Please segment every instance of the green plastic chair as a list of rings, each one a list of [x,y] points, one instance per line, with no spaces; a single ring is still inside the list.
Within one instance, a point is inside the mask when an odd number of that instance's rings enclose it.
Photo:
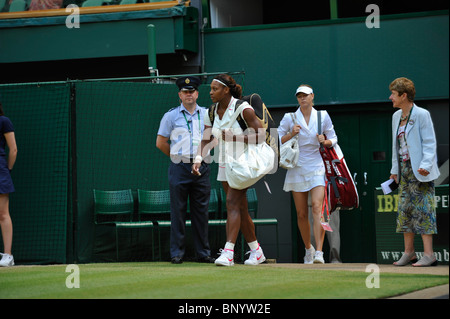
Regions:
[[[134,209],[134,201],[131,189],[108,191],[93,189],[94,197],[94,223],[97,225],[108,225],[114,227],[115,231],[116,249],[116,256],[118,262],[119,260],[119,242],[118,229],[126,227],[132,222],[132,220]]]
[[[209,205],[208,210],[209,213],[213,213],[216,219],[218,217],[219,213],[219,200],[218,196],[217,191],[216,189],[211,189]]]
[[[253,213],[252,217],[257,218],[258,202],[258,201],[255,188],[249,188],[246,193],[248,205],[248,209],[249,213]],[[226,203],[226,196],[225,192],[223,188],[220,188],[220,199],[219,199],[221,210],[221,216],[222,218],[226,218],[226,210],[227,212]]]
[[[149,191],[149,190],[138,189],[138,201],[139,207],[138,212],[139,220],[141,221],[147,217],[151,219],[163,217],[162,215],[166,214],[170,214],[170,190]]]
[[[132,189],[108,191],[94,189],[94,206],[95,204],[94,216],[96,224],[103,224],[113,222],[131,222],[134,210],[134,202],[131,190]]]
[[[138,217],[140,222],[144,222],[148,220],[152,221],[155,225],[158,231],[159,255],[159,260],[161,260],[161,244],[160,233],[159,228],[166,228],[171,226],[170,217],[170,191],[168,190],[151,191],[149,190],[138,189]]]
[[[246,193],[248,204],[248,209],[249,213],[253,212],[254,219],[255,218],[257,218],[258,205],[258,201],[257,197],[256,190],[255,188],[249,188]]]

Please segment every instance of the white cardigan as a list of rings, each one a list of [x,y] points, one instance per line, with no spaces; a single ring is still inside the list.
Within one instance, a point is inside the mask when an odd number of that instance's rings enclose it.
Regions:
[[[430,114],[428,111],[414,104],[405,132],[407,146],[410,157],[411,164],[415,177],[421,182],[427,182],[432,181],[438,178],[440,174],[437,164],[436,145],[436,141],[434,129]],[[391,174],[399,175],[398,159],[399,155],[397,137],[397,132],[400,120],[402,114],[402,110],[398,110],[393,114],[392,121],[392,163]],[[431,173],[424,177],[418,173],[419,167],[426,170]]]

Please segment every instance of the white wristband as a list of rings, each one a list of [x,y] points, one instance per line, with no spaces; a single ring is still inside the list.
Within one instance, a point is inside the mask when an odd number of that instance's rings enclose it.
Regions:
[[[201,163],[203,159],[201,155],[197,155],[194,160],[194,163]]]

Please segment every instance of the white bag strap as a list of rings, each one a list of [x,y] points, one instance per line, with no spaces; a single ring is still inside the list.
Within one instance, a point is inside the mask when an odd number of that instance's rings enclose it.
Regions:
[[[294,112],[291,112],[290,114],[293,122],[295,126],[296,122],[296,117]]]
[[[244,102],[239,105],[239,106],[234,112],[230,118],[229,125],[230,126],[226,129],[230,129],[237,120],[237,118],[239,115],[243,110],[245,106],[245,102]],[[223,141],[225,146],[225,152],[231,158],[227,160],[229,160],[234,159],[233,155],[230,154],[234,154],[235,144],[234,142],[229,142]],[[248,144],[243,145],[246,148],[242,151],[246,151],[249,147]]]
[[[291,112],[290,114],[293,122],[295,127],[296,123],[297,125],[297,121],[296,117],[295,112]],[[298,133],[295,137],[298,139],[299,134]]]
[[[224,127],[221,129],[231,129],[235,121],[236,123],[237,119],[237,118],[242,111],[245,106],[244,103],[244,102],[239,105],[238,109],[235,109],[234,113],[230,116],[230,120],[228,123],[228,127]],[[221,131],[217,130],[216,134],[214,134],[214,127],[213,130],[213,134],[219,139],[220,139],[219,136],[221,136]],[[237,101],[232,103],[237,103],[238,99],[235,100]],[[218,104],[219,103],[216,103],[216,108]],[[228,112],[228,107],[227,110],[224,112]],[[232,99],[234,99],[233,96]],[[226,142],[225,146],[227,144]]]
[[[237,118],[241,113],[245,107],[245,102],[246,104],[245,100],[244,102],[239,105],[239,106],[234,112],[230,118],[230,127],[228,128],[231,128],[234,123],[235,121],[236,123]]]

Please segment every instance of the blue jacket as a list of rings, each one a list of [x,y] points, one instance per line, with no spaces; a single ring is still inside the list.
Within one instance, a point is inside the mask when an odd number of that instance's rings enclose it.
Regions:
[[[406,141],[410,158],[411,164],[414,174],[418,181],[423,182],[427,182],[432,181],[438,178],[440,174],[437,162],[437,154],[436,139],[432,120],[428,111],[414,104],[406,129]],[[399,147],[397,140],[397,131],[402,113],[402,110],[398,110],[393,114],[392,121],[392,163],[391,174],[399,175],[399,155],[398,151]],[[431,173],[424,177],[418,173],[419,167],[426,170]]]

